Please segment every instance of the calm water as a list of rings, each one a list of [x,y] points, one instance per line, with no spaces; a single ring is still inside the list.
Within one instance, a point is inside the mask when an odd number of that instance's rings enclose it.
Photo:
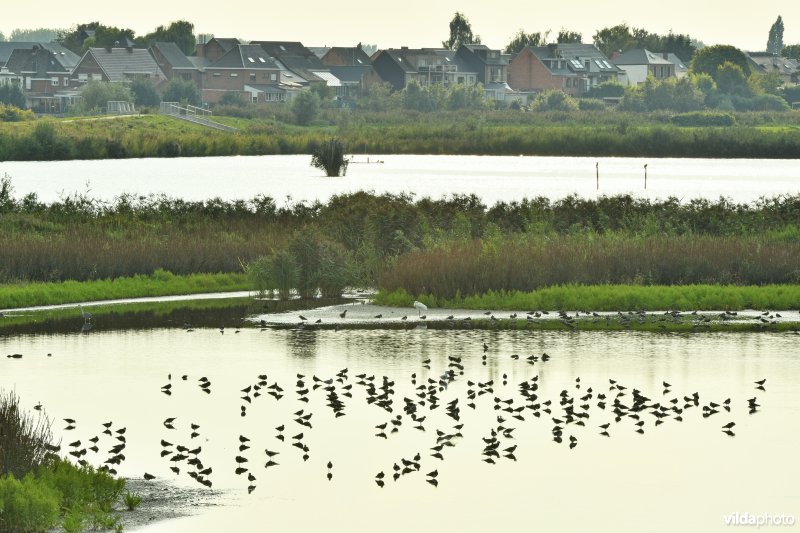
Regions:
[[[169,457],[161,458],[161,439],[201,450],[198,456],[220,494],[218,506],[201,510],[199,515],[142,528],[147,532],[245,531],[492,531],[724,531],[723,516],[732,512],[793,513],[800,520],[800,463],[796,459],[800,429],[800,348],[797,335],[765,334],[669,335],[625,333],[575,333],[444,331],[376,331],[232,330],[201,329],[188,333],[178,328],[9,337],[0,339],[0,386],[15,389],[29,408],[41,401],[65,443],[100,435],[100,453],[85,456],[94,464],[102,464],[116,440],[102,434],[103,422],[113,421],[112,430],[126,426],[127,446],[119,474],[141,478],[145,471],[178,484],[198,486],[187,474],[191,467],[179,461],[180,476],[171,472]],[[614,397],[630,407],[633,388],[664,406],[684,408],[684,396],[699,392],[699,405],[684,409],[680,423],[673,412],[657,427],[649,409],[639,412],[645,434],[636,433],[636,420],[626,415],[617,423],[611,410]],[[550,400],[552,413],[523,408],[520,421],[494,406],[528,406],[518,386],[538,376],[537,404]],[[358,384],[360,373],[375,377],[376,389],[386,379],[393,381],[391,413],[368,400],[367,387]],[[553,442],[553,419],[567,420],[561,396],[574,401],[574,411],[589,414],[584,426],[563,422],[563,444]],[[308,393],[309,403],[299,401],[298,386],[310,389],[317,383],[312,376],[331,381],[346,416],[335,417],[323,386]],[[455,380],[436,394],[438,407],[431,409],[430,396],[418,397],[416,387],[438,379],[449,368],[455,371]],[[268,388],[276,383],[283,391],[280,401],[266,394],[247,402],[241,389],[257,384],[265,373]],[[514,457],[486,464],[482,451],[496,430],[500,451],[515,445]],[[443,448],[443,460],[432,457],[438,430],[451,436],[460,422],[462,437],[450,438],[456,446]],[[392,481],[393,466],[420,453],[419,469]],[[401,415],[399,431],[381,439],[375,426]],[[729,399],[731,408],[704,419],[702,407]],[[256,478],[249,496],[247,474],[235,475],[237,454]],[[416,417],[425,417],[421,431],[405,410],[406,400],[416,402]],[[265,469],[265,448],[275,452],[278,465]],[[552,359],[531,364],[525,358],[547,352]],[[748,415],[747,399],[757,397],[759,412]],[[62,418],[76,418],[76,429],[64,432]],[[458,422],[446,413],[449,401],[459,407]],[[211,380],[210,395],[198,386],[200,376]],[[239,452],[239,435],[249,438],[250,449]],[[425,481],[431,471],[438,471],[438,488]],[[308,461],[293,443],[299,440],[308,447]],[[767,378],[766,391],[755,390],[754,380]],[[309,429],[293,420],[311,413]],[[600,436],[598,426],[610,422],[609,437]],[[385,473],[385,488],[376,486],[375,475]],[[735,421],[733,438],[720,430]],[[598,405],[600,392],[607,395],[605,410]],[[463,374],[452,365],[452,358],[460,358]],[[610,390],[610,378],[627,388]],[[174,431],[161,423],[175,416]],[[332,481],[326,479],[328,461],[332,461]],[[159,390],[172,382],[171,397]],[[577,438],[577,447],[569,449],[569,435]],[[282,424],[285,443],[275,438]],[[2,356],[22,352],[21,360]],[[193,439],[191,423],[200,425]],[[673,385],[665,394],[662,381]]]
[[[515,157],[398,155],[370,156],[371,161],[382,160],[384,164],[364,164],[368,156],[358,155],[343,178],[327,178],[309,165],[309,155],[285,156],[226,157],[47,162],[5,162],[0,164],[0,174],[11,175],[17,196],[36,191],[42,201],[51,202],[63,195],[86,193],[97,199],[110,200],[125,192],[138,195],[163,194],[188,200],[202,200],[217,197],[227,200],[252,198],[260,194],[271,196],[282,205],[290,195],[294,201],[325,201],[332,195],[362,190],[397,193],[406,192],[437,198],[456,193],[475,193],[487,204],[542,196],[558,199],[574,193],[587,198],[624,193],[653,198],[677,197],[681,199],[729,197],[738,202],[750,202],[762,196],[800,193],[800,165],[796,160],[661,159],[562,157]],[[600,189],[596,189],[595,165],[600,162]],[[644,163],[648,165],[648,183],[644,190]]]

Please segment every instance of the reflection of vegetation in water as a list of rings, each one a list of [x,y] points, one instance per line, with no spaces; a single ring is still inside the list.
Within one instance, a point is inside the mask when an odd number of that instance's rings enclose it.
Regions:
[[[88,328],[77,306],[66,309],[21,312],[0,317],[0,333],[10,334],[31,333],[71,333],[85,331],[103,331],[119,329],[142,329],[168,327],[183,327],[188,324],[194,327],[240,327],[257,326],[258,324],[245,321],[248,316],[308,309],[328,305],[336,305],[350,300],[340,299],[295,299],[286,301],[270,300],[261,300],[246,297],[236,298],[137,303],[91,306],[91,312],[93,316]]]

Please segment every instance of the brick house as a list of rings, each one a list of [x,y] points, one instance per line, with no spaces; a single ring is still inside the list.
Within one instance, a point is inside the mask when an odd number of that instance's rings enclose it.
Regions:
[[[89,81],[96,80],[108,82],[127,82],[137,79],[151,79],[156,86],[166,82],[166,77],[148,50],[127,47],[129,48],[89,48],[71,74],[74,85],[83,85]]]
[[[464,84],[468,86],[476,85],[478,81],[478,72],[473,70],[458,57],[454,51],[440,49],[410,49],[405,46],[398,49],[387,49],[376,52],[372,58],[373,67],[380,78],[398,90],[405,88],[410,82],[415,81],[424,86],[439,84],[448,87],[457,84]]]
[[[330,47],[321,58],[321,62],[339,79],[344,86],[349,88],[347,95],[352,96],[358,93],[370,84],[381,81],[375,72],[370,58],[359,45],[355,47]]]
[[[195,56],[205,58],[210,64],[218,60],[236,46],[242,43],[236,38],[212,38],[208,41],[203,43],[197,43],[195,51]]]
[[[510,58],[499,50],[493,50],[484,45],[474,44],[460,45],[455,54],[469,69],[477,72],[477,81],[484,85],[485,99],[500,101],[504,101],[507,94],[513,92],[508,84],[508,66]]]
[[[18,48],[13,50],[5,63],[4,69],[12,83],[19,84],[25,94],[29,107],[36,113],[61,113],[67,110],[70,105],[74,104],[77,92],[71,85],[71,71],[77,58],[76,54],[63,54],[59,51],[54,52],[46,46],[42,45],[29,48]]]
[[[186,80],[194,81],[200,89],[202,82],[202,75],[200,70],[196,65],[192,63],[177,45],[172,42],[159,42],[152,44],[149,50],[161,70],[169,81],[175,77]]]
[[[217,104],[224,94],[233,92],[250,101],[270,101],[274,94],[284,94],[286,91],[266,92],[262,87],[269,85],[278,86],[282,83],[281,70],[267,52],[260,46],[252,44],[248,45],[237,44],[220,58],[207,66],[202,74],[202,97],[204,101]],[[251,90],[246,89],[248,85]]]
[[[598,84],[608,81],[616,81],[624,72],[618,67],[609,62],[608,58],[592,44],[564,43],[537,47],[526,46],[512,59],[508,67],[508,83],[512,89],[519,91],[541,91],[551,89],[558,89],[574,96],[579,96]]]

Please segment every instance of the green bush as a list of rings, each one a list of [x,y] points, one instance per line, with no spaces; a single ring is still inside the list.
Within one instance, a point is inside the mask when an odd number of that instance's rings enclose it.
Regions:
[[[606,110],[606,105],[600,100],[592,98],[583,98],[578,100],[578,106],[580,110],[585,111],[602,111]]]
[[[14,122],[34,120],[35,116],[33,112],[29,110],[22,109],[13,105],[6,105],[0,104],[0,121],[5,122]]]
[[[10,474],[0,478],[0,531],[17,533],[38,532],[48,530],[54,527],[58,521],[60,504],[60,495],[56,489],[30,475],[26,475],[21,481]]]
[[[276,293],[279,299],[286,300],[291,297],[292,290],[297,288],[300,280],[300,270],[296,260],[289,250],[280,250],[267,257],[259,257],[248,265],[247,271],[253,287],[261,293]]]
[[[137,106],[146,107],[158,107],[161,100],[158,92],[153,82],[149,79],[134,79],[130,85],[130,89],[134,97],[134,102]]]
[[[128,510],[132,511],[138,508],[142,501],[141,496],[127,492],[124,497],[124,502]]]
[[[548,111],[573,111],[578,109],[578,105],[575,99],[561,90],[553,89],[538,94],[531,106],[532,110],[543,112]]]
[[[343,143],[337,138],[332,138],[313,149],[312,154],[311,166],[324,170],[328,177],[336,177],[346,175],[349,160],[345,155],[345,149]]]
[[[588,98],[599,99],[606,97],[622,97],[625,92],[625,87],[617,82],[610,81],[599,84],[591,88],[584,96]]]
[[[185,80],[181,78],[175,77],[167,85],[162,96],[162,100],[168,102],[178,102],[184,105],[188,104],[196,106],[200,105],[201,100],[200,91],[196,83],[191,80]]]
[[[687,127],[704,127],[708,126],[723,127],[733,126],[736,122],[735,116],[729,113],[701,112],[690,112],[673,116],[669,119],[675,125]]]
[[[315,119],[319,111],[320,105],[320,98],[315,91],[305,90],[293,97],[291,104],[291,109],[295,117],[297,124],[303,126],[307,125]]]

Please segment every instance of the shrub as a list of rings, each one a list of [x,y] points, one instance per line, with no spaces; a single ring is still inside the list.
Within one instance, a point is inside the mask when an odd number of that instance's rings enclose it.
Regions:
[[[617,82],[607,81],[590,88],[584,97],[597,99],[607,97],[622,97],[625,92],[625,87]]]
[[[331,177],[344,176],[346,173],[349,161],[345,156],[345,150],[344,146],[338,138],[333,138],[315,148],[312,152],[311,166],[325,171],[327,176]]]
[[[317,116],[320,105],[320,99],[317,93],[309,90],[305,90],[293,97],[291,104],[291,109],[295,117],[297,124],[302,126],[307,125]]]
[[[267,257],[263,256],[256,259],[248,265],[247,272],[254,289],[262,293],[275,292],[279,298],[285,300],[291,298],[291,291],[297,287],[300,279],[300,270],[294,257],[289,250],[280,250]]]
[[[578,100],[578,106],[580,110],[585,111],[602,111],[606,109],[605,104],[600,100],[592,98],[584,98]]]
[[[26,107],[26,98],[20,86],[9,84],[0,85],[0,103],[22,109]]]
[[[176,77],[167,84],[162,97],[162,101],[173,102],[179,102],[184,105],[188,104],[196,106],[201,102],[200,92],[195,82],[191,80],[186,80]]]
[[[573,111],[578,109],[578,105],[575,99],[561,90],[556,89],[552,89],[539,94],[531,105],[531,108],[536,111]]]
[[[95,80],[87,83],[80,90],[81,99],[72,110],[79,114],[96,113],[106,109],[108,101],[122,101],[133,102],[134,98],[128,85],[121,83],[109,83]]]
[[[150,79],[136,79],[130,83],[130,89],[133,95],[135,104],[138,106],[148,106],[155,107],[159,106],[161,100],[154,84]]]
[[[6,105],[0,104],[0,121],[7,122],[14,122],[34,120],[35,116],[33,112],[29,110],[22,109],[13,105]]]
[[[56,489],[36,479],[31,475],[27,475],[20,481],[12,475],[0,477],[0,531],[21,533],[45,531],[54,527],[58,521],[60,502],[60,495]]]
[[[218,105],[223,106],[230,106],[243,107],[247,104],[242,97],[241,93],[237,92],[230,91],[226,91],[223,95],[218,102]]]
[[[14,392],[0,393],[0,475],[11,474],[20,478],[40,465],[44,462],[48,452],[47,447],[52,442],[52,435],[49,419],[39,411],[35,417],[20,410],[19,398]]]
[[[707,126],[726,127],[733,126],[736,122],[735,116],[729,113],[699,112],[690,112],[673,116],[670,120],[673,124],[680,126],[697,126],[702,127]]]
[[[131,511],[135,510],[141,504],[142,500],[141,496],[127,492],[124,497],[124,502],[128,510]]]

